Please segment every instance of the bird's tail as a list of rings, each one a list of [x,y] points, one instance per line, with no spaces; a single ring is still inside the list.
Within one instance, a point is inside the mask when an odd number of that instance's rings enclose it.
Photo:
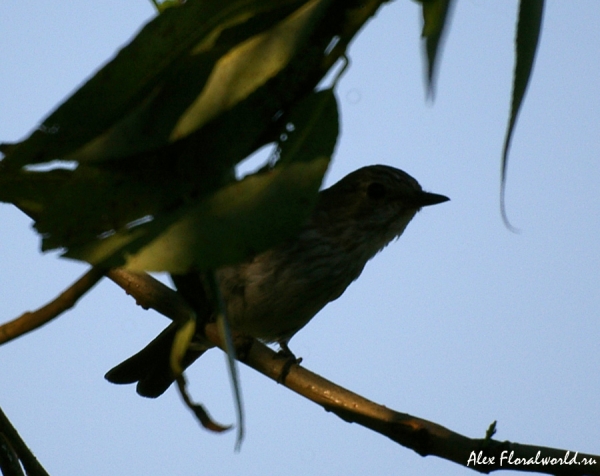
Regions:
[[[170,355],[177,327],[175,324],[171,324],[143,349],[107,372],[105,378],[110,382],[116,384],[126,384],[137,383],[136,390],[139,395],[150,398],[155,398],[163,394],[174,381],[175,377],[170,366]],[[204,353],[210,347],[197,344],[193,342],[191,347],[186,354],[183,360],[182,364],[185,369]]]

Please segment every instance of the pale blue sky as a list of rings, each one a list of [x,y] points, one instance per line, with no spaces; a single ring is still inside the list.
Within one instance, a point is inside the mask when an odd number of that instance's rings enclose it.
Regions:
[[[306,367],[379,403],[433,421],[471,437],[482,437],[491,421],[498,420],[498,439],[596,453],[600,452],[600,345],[600,216],[600,103],[599,2],[548,2],[538,60],[513,142],[508,176],[507,209],[512,223],[523,231],[514,235],[504,227],[499,214],[500,153],[508,113],[517,2],[458,1],[443,55],[435,103],[425,103],[419,40],[420,20],[416,2],[399,1],[386,5],[355,41],[349,53],[353,64],[338,88],[343,133],[327,181],[328,185],[362,165],[382,163],[398,166],[417,178],[426,190],[448,195],[453,201],[423,210],[400,238],[368,264],[363,276],[291,341],[291,348],[304,359]],[[70,313],[40,330],[0,348],[0,404],[51,475],[162,474],[361,475],[463,475],[471,471],[434,457],[423,458],[357,425],[350,425],[245,367],[241,371],[248,432],[240,454],[233,454],[234,434],[215,436],[200,429],[173,389],[157,400],[142,399],[131,386],[112,386],[102,378],[108,369],[146,344],[168,322],[161,316],[140,310],[115,284],[103,282]],[[0,7],[0,141],[18,141],[130,38],[155,13],[148,0],[29,3],[6,0]],[[86,266],[39,253],[39,242],[26,217],[8,205],[0,205],[0,321],[8,320],[51,299],[84,272]],[[220,422],[233,422],[234,412],[222,354],[213,350],[189,371],[192,392]]]

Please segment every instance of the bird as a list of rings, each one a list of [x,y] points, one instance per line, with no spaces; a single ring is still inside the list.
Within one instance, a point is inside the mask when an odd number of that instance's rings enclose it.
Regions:
[[[424,191],[415,179],[403,171],[389,165],[371,165],[355,170],[330,187],[320,191],[313,211],[298,233],[277,245],[242,262],[216,269],[215,276],[232,330],[268,343],[277,343],[284,354],[293,355],[288,346],[290,339],[312,319],[324,306],[340,297],[349,285],[359,277],[367,262],[396,238],[400,237],[411,220],[422,207],[443,203],[450,199],[446,196]],[[169,358],[177,326],[174,322],[142,350],[109,371],[105,376],[108,381],[118,384],[137,383],[136,392],[144,397],[155,398],[165,392],[174,380]],[[171,276],[177,290],[198,315],[200,322],[208,322],[216,312],[207,293],[202,273],[191,271],[185,274]],[[192,343],[182,362],[185,369],[209,348],[198,341]]]

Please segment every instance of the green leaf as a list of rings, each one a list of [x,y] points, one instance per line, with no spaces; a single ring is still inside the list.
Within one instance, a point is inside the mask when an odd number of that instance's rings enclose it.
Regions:
[[[516,62],[513,83],[513,87],[510,116],[503,147],[502,158],[501,183],[501,207],[503,220],[508,227],[512,228],[506,216],[504,193],[505,193],[506,175],[509,149],[516,122],[531,75],[541,31],[544,6],[544,0],[521,0],[520,4],[516,38]]]
[[[33,219],[36,220],[46,212],[50,199],[65,182],[69,180],[73,173],[71,170],[57,169],[41,173],[40,172],[24,171],[20,170],[14,173],[5,172],[0,168],[0,202],[12,203]]]
[[[312,0],[282,19],[283,11],[280,6],[267,11],[262,3],[253,16],[249,2],[233,2],[232,14],[214,28],[192,52],[168,65],[169,77],[145,99],[107,132],[67,156],[83,163],[60,182],[49,176],[54,187],[36,191],[37,217],[36,229],[43,237],[42,250],[83,246],[100,236],[130,229],[129,224],[149,216],[159,216],[190,201],[190,196],[201,197],[217,189],[231,177],[232,167],[261,145],[259,139],[269,127],[273,127],[272,116],[283,107],[280,100],[274,100],[273,88],[267,88],[264,83],[286,66],[310,32],[330,0]],[[96,113],[97,119],[108,112],[101,107],[104,103],[112,111],[114,101],[105,101],[99,105],[92,102],[99,95],[114,93],[112,79],[119,76],[121,69],[138,71],[130,50],[137,45],[141,48],[152,38],[150,24],[122,53],[68,100],[51,117],[70,118],[75,125],[56,131],[56,137],[44,136],[47,140],[47,152],[68,142],[70,133]],[[1,164],[12,164],[23,151],[34,151],[35,137],[43,137],[35,134],[21,144],[4,147],[8,156]],[[18,181],[30,195],[46,179],[43,172],[19,174]],[[191,79],[198,76],[205,63],[212,69],[200,96],[196,96]],[[161,130],[179,134],[173,145],[162,147]],[[163,232],[159,227],[172,225],[170,220],[157,220],[152,234],[143,234],[145,240]],[[155,150],[125,156],[122,160],[107,160],[116,155],[136,152],[136,143]],[[22,191],[11,194],[7,191],[5,201],[23,203]],[[114,241],[116,248],[130,241],[139,231],[127,233],[125,242]],[[291,91],[288,73],[279,89]],[[148,76],[159,73],[150,68]],[[82,114],[82,120],[69,116]],[[208,121],[211,127],[201,127]],[[45,160],[41,154],[35,160]]]
[[[69,249],[65,256],[86,261],[104,267],[126,266],[133,270],[164,271],[183,273],[194,267],[198,269],[213,269],[228,263],[233,263],[266,249],[294,233],[309,215],[316,201],[317,193],[336,143],[338,132],[338,117],[336,100],[331,89],[310,94],[295,107],[288,117],[287,137],[280,143],[280,159],[274,168],[251,175],[238,182],[223,187],[211,195],[154,218],[149,222],[88,244]]]
[[[182,374],[184,369],[182,365],[182,361],[188,350],[195,333],[196,327],[196,322],[195,315],[191,315],[189,319],[182,323],[179,323],[173,342],[170,354],[170,367],[174,375],[178,377]]]
[[[425,40],[425,50],[427,58],[427,92],[428,96],[432,97],[434,93],[435,76],[437,71],[437,56],[440,49],[445,28],[449,17],[449,13],[453,0],[418,0],[422,5],[423,27],[422,32],[422,36]]]
[[[165,171],[162,183],[111,171],[95,167],[83,166],[73,171],[67,171],[51,180],[45,180],[47,172],[22,172],[23,182],[28,179],[33,183],[27,187],[35,191],[35,196],[42,205],[38,207],[40,213],[36,218],[35,229],[43,236],[42,249],[47,250],[62,247],[68,248],[96,240],[99,235],[113,232],[127,227],[130,223],[164,209],[178,194],[183,192],[183,185]],[[48,182],[44,187],[39,185]],[[61,184],[60,178],[64,179]]]
[[[218,306],[217,319],[216,321],[220,335],[225,345],[225,350],[227,357],[227,363],[228,371],[233,392],[237,423],[238,429],[235,448],[239,452],[244,437],[245,429],[245,422],[242,399],[241,388],[241,384],[237,365],[235,349],[230,324],[227,315],[227,309],[219,288],[214,271],[211,271],[209,279],[211,293],[217,297]]]
[[[167,9],[173,7],[177,7],[183,5],[185,2],[185,0],[165,0],[159,3],[157,0],[151,0],[158,12],[161,13],[165,11]]]
[[[24,186],[7,193],[4,200],[18,204],[35,218],[43,249],[66,248],[66,255],[109,267],[131,262],[132,267],[180,270],[196,264],[201,267],[236,261],[289,236],[307,215],[334,147],[337,134],[337,110],[332,116],[328,147],[322,156],[310,151],[328,131],[328,125],[319,124],[320,132],[309,132],[323,95],[307,96],[305,113],[299,97],[314,88],[335,55],[325,52],[331,39],[319,23],[323,18],[332,20],[348,9],[341,4],[329,9],[332,0],[278,1],[240,0],[225,2],[191,0],[181,7],[170,9],[146,26],[133,42],[49,117],[42,128],[22,143],[5,145],[0,180],[15,180]],[[231,184],[234,165],[281,133],[285,118],[296,126],[288,141],[281,141],[280,163],[273,169],[239,183]],[[51,161],[55,158],[80,162],[76,169],[62,174],[24,170],[22,166]],[[182,245],[171,265],[168,251],[172,239]],[[232,243],[220,239],[230,230],[240,238]],[[298,137],[309,137],[292,153]],[[144,263],[145,255],[158,250],[157,256]],[[206,250],[223,249],[213,257]],[[247,211],[257,217],[240,217]]]
[[[286,63],[297,44],[292,41],[287,56],[282,49],[288,38],[274,46],[280,65],[257,61],[262,35],[307,2],[299,0],[241,0],[224,2],[220,0],[190,0],[180,7],[168,9],[145,26],[132,42],[121,50],[117,56],[52,113],[28,139],[13,146],[2,162],[7,169],[54,160],[103,160],[148,151],[173,142],[202,126],[207,121],[245,96]],[[314,1],[309,2],[314,8],[296,20],[294,35],[312,26],[312,14],[319,3]],[[248,61],[259,63],[254,70]],[[254,79],[250,83],[246,81],[251,75]]]

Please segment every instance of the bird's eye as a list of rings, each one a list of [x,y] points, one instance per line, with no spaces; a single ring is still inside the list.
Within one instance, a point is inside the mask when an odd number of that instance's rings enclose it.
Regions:
[[[386,189],[384,185],[378,182],[373,182],[368,185],[367,190],[367,196],[372,199],[378,200],[384,198],[386,194]]]

